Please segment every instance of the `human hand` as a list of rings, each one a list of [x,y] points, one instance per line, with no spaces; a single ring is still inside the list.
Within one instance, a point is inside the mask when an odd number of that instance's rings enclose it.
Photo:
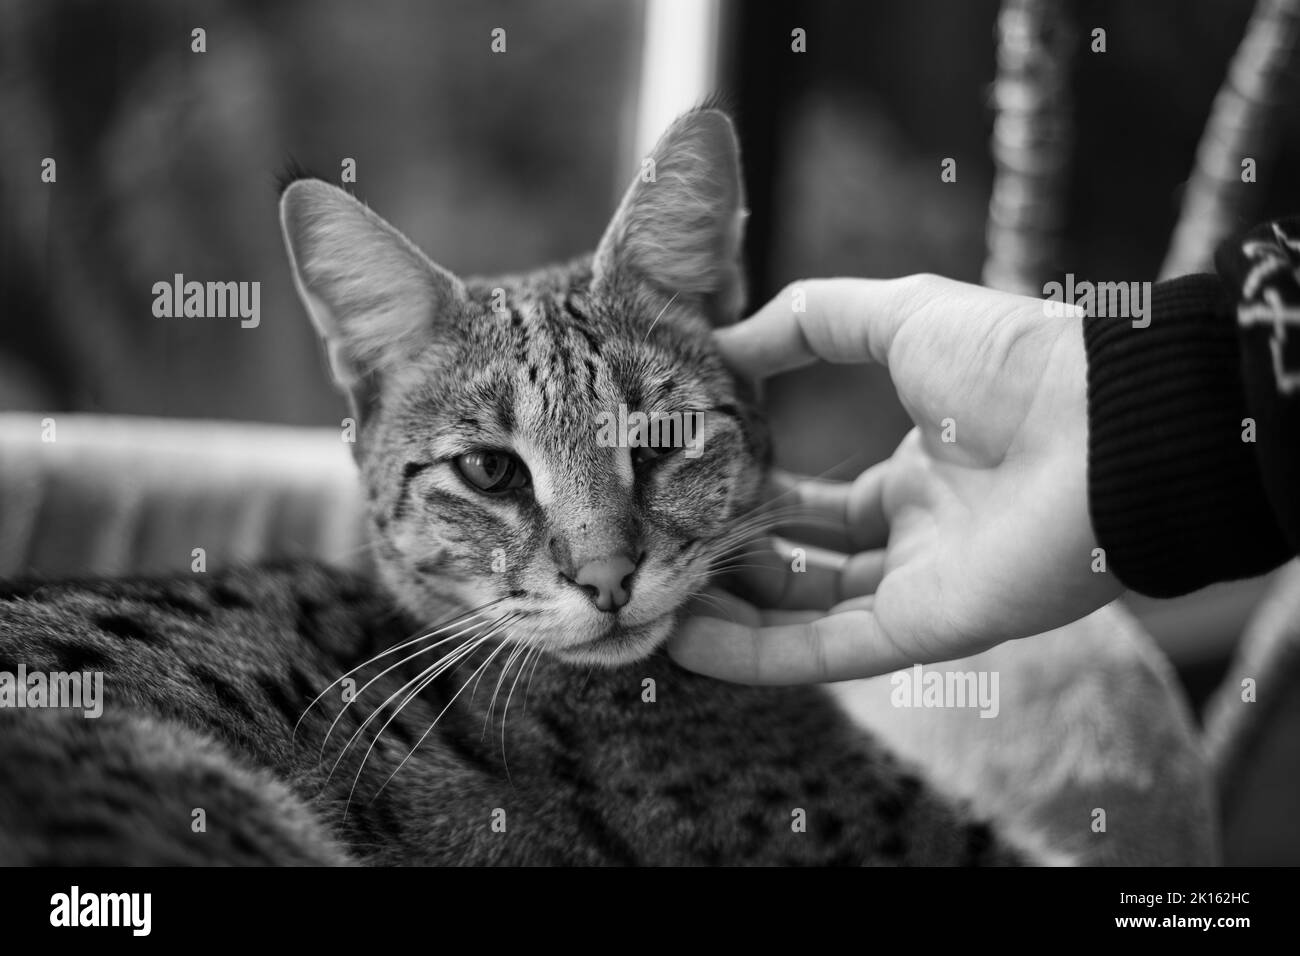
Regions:
[[[741,613],[688,619],[668,647],[683,667],[721,678],[755,685],[818,682],[870,676],[912,665],[964,657],[999,643],[1060,627],[1111,601],[1123,589],[1111,574],[1092,572],[1095,540],[1088,514],[1086,363],[1079,318],[1047,318],[1042,301],[927,275],[891,280],[833,279],[801,282],[807,310],[794,312],[791,286],[747,320],[717,333],[715,342],[734,372],[759,379],[815,362],[879,363],[887,367],[903,406],[915,424],[891,457],[846,483],[806,480],[785,483],[783,503],[795,503],[832,529],[831,544],[850,558],[812,563],[802,572],[782,560],[744,574],[749,592],[765,594],[764,611],[727,599]],[[829,610],[828,614],[789,615],[791,609]]]

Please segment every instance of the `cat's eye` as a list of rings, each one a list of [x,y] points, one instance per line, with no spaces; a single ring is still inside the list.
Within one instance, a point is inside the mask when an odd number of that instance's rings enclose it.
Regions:
[[[475,451],[457,457],[453,462],[461,477],[474,488],[486,494],[500,494],[526,487],[529,482],[529,476],[526,468],[518,458],[506,452],[494,451]]]

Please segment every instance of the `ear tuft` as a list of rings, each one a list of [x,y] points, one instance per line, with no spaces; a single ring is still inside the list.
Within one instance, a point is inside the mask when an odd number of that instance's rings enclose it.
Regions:
[[[669,293],[698,295],[720,323],[733,320],[743,306],[744,286],[740,256],[746,210],[737,139],[730,119],[716,109],[696,109],[681,116],[664,133],[623,199],[596,251],[594,269],[598,281],[631,274]]]
[[[289,186],[298,180],[311,179],[325,181],[323,177],[314,172],[291,155],[287,155],[282,167],[273,177],[276,196],[282,196]]]

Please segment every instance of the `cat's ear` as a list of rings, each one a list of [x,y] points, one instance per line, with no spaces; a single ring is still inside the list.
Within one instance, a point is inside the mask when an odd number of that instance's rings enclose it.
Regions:
[[[704,109],[684,114],[664,133],[627,192],[598,246],[593,262],[594,280],[599,282],[632,275],[670,294],[698,296],[714,322],[722,325],[736,319],[744,303],[744,283],[741,248],[746,210],[737,139],[730,119],[718,110]]]
[[[451,320],[465,298],[464,286],[454,275],[435,265],[402,234],[345,191],[320,180],[305,179],[291,183],[282,194],[280,206],[282,228],[298,292],[327,349],[333,378],[349,395],[355,412],[362,415],[370,404],[378,376],[406,365],[434,339],[435,321]]]

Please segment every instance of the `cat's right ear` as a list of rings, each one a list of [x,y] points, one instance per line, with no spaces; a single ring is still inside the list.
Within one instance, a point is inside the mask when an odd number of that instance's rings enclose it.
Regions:
[[[705,108],[688,112],[676,120],[661,137],[622,200],[592,259],[595,285],[621,275],[633,275],[668,294],[697,296],[714,324],[725,326],[740,316],[745,293],[741,246],[747,212],[736,133],[727,115],[715,109]]]
[[[451,321],[465,299],[464,286],[455,276],[432,263],[405,236],[345,191],[315,178],[293,181],[282,193],[280,208],[282,229],[298,293],[325,344],[334,380],[349,396],[354,414],[364,418],[373,401],[380,376],[408,364],[433,341],[435,321]]]

